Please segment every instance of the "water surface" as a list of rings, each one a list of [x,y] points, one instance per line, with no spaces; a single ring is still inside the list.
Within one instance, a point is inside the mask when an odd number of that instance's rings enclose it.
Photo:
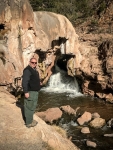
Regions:
[[[41,90],[43,91],[40,91],[38,104],[37,111],[44,111],[48,109],[48,108],[59,107],[59,108],[64,105],[69,105],[74,109],[78,108],[76,107],[80,107],[79,111],[77,112],[82,114],[85,111],[87,111],[91,113],[98,112],[100,115],[102,119],[103,117],[106,121],[112,118],[113,118],[113,104],[106,103],[103,101],[99,99],[82,95],[83,96],[70,96],[70,93],[58,93],[48,92]],[[87,147],[85,143],[87,139],[92,141],[95,142],[96,142],[97,146],[96,150],[113,150],[113,138],[109,137],[105,137],[102,135],[109,133],[113,133],[113,129],[112,131],[111,129],[106,127],[106,126],[100,129],[94,129],[88,126],[89,125],[87,124],[83,126],[87,126],[90,128],[90,134],[83,134],[79,131],[81,131],[81,127],[77,125],[77,123],[72,120],[76,120],[76,118],[74,119],[73,117],[66,114],[64,114],[59,122],[57,122],[57,124],[67,130],[68,134],[68,136],[72,136],[72,142],[80,148],[82,149],[80,150],[93,150],[94,148]]]

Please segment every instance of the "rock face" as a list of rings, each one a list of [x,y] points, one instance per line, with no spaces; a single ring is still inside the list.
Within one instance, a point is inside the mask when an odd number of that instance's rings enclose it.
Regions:
[[[80,78],[83,80],[82,85],[82,90],[84,94],[88,94],[92,96],[96,96],[100,98],[105,99],[110,102],[112,103],[113,101],[113,94],[112,96],[113,90],[113,77],[112,79],[113,73],[113,64],[112,66],[113,57],[112,52],[113,54],[113,43],[111,39],[107,39],[108,37],[106,34],[106,38],[103,34],[102,37],[103,38],[104,38],[101,44],[98,43],[96,36],[95,39],[96,40],[95,44],[97,44],[97,42],[99,45],[95,45],[94,44],[94,40],[91,38],[95,38],[90,35],[90,39],[88,39],[89,43],[93,45],[92,46],[87,44],[88,45],[82,45],[83,43],[85,44],[85,42],[84,42],[80,45],[82,46],[80,51],[82,55],[85,59],[81,62],[81,66],[79,71],[77,71],[78,77],[79,78]],[[93,41],[90,41],[91,40]],[[100,40],[99,41],[100,43]]]
[[[10,0],[9,3],[3,1],[0,7],[0,71],[2,74],[0,77],[0,83],[2,84],[13,83],[14,78],[20,77],[22,74],[22,70],[28,63],[30,58],[35,55],[35,57],[39,58],[39,66],[40,70],[41,78],[44,79],[48,76],[47,80],[48,79],[52,72],[50,72],[51,69],[54,65],[57,54],[54,53],[64,54],[67,53],[71,54],[75,54],[75,50],[78,54],[77,50],[78,48],[78,35],[76,34],[74,29],[72,25],[68,20],[66,17],[52,13],[48,12],[37,12],[33,13],[33,11],[28,1],[27,0],[23,1],[23,0],[18,1]]]
[[[7,84],[14,83],[14,79],[21,77],[22,73],[22,70],[24,66],[23,59],[23,45],[22,43],[26,41],[22,41],[21,34],[22,34],[21,30],[23,30],[23,34],[25,34],[25,31],[30,29],[29,28],[33,26],[33,12],[31,7],[28,1],[27,0],[21,1],[17,1],[11,0],[9,1],[2,1],[0,7],[0,75],[0,84],[3,85]]]
[[[42,82],[45,84],[53,72],[54,68],[56,64],[61,68],[65,69],[70,76],[76,76],[78,80],[81,90],[84,94],[88,94],[92,96],[97,96],[108,101],[112,103],[113,101],[113,67],[112,63],[113,59],[113,49],[112,34],[91,34],[82,32],[82,34],[77,35],[72,25],[67,18],[61,15],[49,12],[33,12],[28,0],[22,0],[18,1],[12,0],[7,1],[2,1],[0,7],[0,85],[9,85],[14,87],[18,86],[20,77],[22,76],[22,72],[23,68],[27,65],[31,57],[36,57],[39,63],[37,67],[39,71]],[[110,3],[110,8],[112,8],[112,3]],[[112,20],[110,26],[112,30]],[[99,20],[102,22],[102,19]],[[105,14],[106,15],[108,9]],[[110,16],[111,16],[112,10]]]
[[[113,18],[112,20],[113,12],[113,2],[109,1],[105,11],[104,11],[99,15],[101,16],[92,16],[92,18],[83,23],[78,26],[76,26],[76,31],[79,36],[80,47],[79,49],[83,59],[80,64],[81,64],[80,68],[76,70],[76,74],[80,80],[80,83],[82,87],[82,90],[84,94],[88,94],[92,96],[96,96],[100,98],[105,100],[105,99],[110,102],[113,103],[113,67],[112,63],[113,57],[113,30]],[[92,21],[96,21],[98,23],[97,24],[92,26]]]

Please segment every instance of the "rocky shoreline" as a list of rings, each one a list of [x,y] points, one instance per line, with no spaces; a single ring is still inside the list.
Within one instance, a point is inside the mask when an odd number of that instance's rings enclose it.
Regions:
[[[20,107],[16,106],[16,100],[14,96],[13,96],[7,91],[2,87],[0,87],[0,131],[0,149],[3,150],[8,150],[6,149],[14,150],[12,149],[21,150],[19,149],[24,150],[28,149],[31,150],[45,150],[50,149],[57,150],[61,150],[66,149],[64,150],[69,150],[74,149],[72,150],[77,150],[80,148],[78,148],[68,139],[59,134],[52,126],[48,125],[41,119],[35,115],[34,114],[34,119],[38,121],[38,125],[36,127],[32,128],[26,128],[22,115]]]

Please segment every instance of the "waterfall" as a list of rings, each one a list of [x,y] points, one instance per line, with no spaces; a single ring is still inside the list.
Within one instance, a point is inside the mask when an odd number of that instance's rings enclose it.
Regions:
[[[66,92],[66,93],[76,95],[74,96],[82,95],[80,92],[80,91],[77,81],[75,77],[72,77],[68,75],[67,74],[66,72],[62,70],[57,66],[55,66],[56,70],[56,72],[52,75],[51,76],[48,82],[46,87],[45,87],[41,89],[47,92],[63,93]]]

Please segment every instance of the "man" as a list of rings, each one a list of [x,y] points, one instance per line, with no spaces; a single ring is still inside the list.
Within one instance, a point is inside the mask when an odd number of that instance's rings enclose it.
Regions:
[[[36,71],[37,59],[35,58],[31,58],[28,66],[24,69],[23,74],[22,85],[25,96],[24,103],[24,111],[25,119],[26,127],[28,127],[28,128],[36,126],[38,122],[34,120],[33,119],[33,115],[35,111],[37,105],[38,99],[38,92],[40,89],[40,83],[39,74],[37,70]]]

